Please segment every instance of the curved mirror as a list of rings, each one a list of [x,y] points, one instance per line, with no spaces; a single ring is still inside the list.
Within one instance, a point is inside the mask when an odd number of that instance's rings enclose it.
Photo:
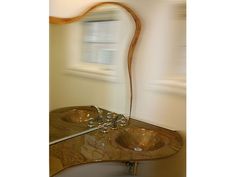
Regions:
[[[61,24],[56,24],[50,23],[50,114],[50,142],[62,138],[87,129],[87,123],[90,117],[96,114],[96,108],[89,106],[95,105],[105,112],[107,110],[120,114],[129,115],[131,101],[130,80],[128,70],[128,58],[130,46],[132,40],[135,32],[135,23],[130,14],[124,9],[116,5],[108,4],[94,9],[90,11],[79,20],[71,23]],[[57,129],[62,126],[69,131],[62,132]]]

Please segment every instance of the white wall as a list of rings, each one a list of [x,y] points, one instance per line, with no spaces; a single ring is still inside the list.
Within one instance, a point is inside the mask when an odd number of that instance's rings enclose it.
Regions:
[[[150,89],[149,84],[157,80],[163,80],[176,77],[171,70],[172,66],[171,65],[174,61],[172,48],[174,31],[172,15],[173,11],[173,4],[174,0],[170,1],[158,0],[141,0],[137,1],[129,0],[123,0],[118,2],[124,2],[134,9],[140,17],[142,22],[142,34],[135,52],[133,63],[134,87],[134,107],[132,117],[154,124],[180,131],[185,143],[186,127],[186,115],[185,111],[186,105],[186,100],[185,95],[158,89]],[[185,145],[184,148],[176,155],[170,158],[151,162],[143,162],[139,167],[139,176],[148,177],[182,177],[186,176],[185,171]],[[72,0],[51,0],[50,15],[52,16],[65,17],[71,17],[79,14],[86,7],[90,5],[94,2],[101,2],[97,0],[84,1]],[[72,96],[67,99],[74,99]]]

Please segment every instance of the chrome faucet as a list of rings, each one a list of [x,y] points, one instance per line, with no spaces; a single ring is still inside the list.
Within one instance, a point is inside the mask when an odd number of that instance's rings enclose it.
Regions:
[[[97,112],[99,117],[102,116],[102,112],[103,112],[98,106],[94,105],[90,106],[95,108]]]
[[[108,113],[104,115],[102,110],[97,106],[90,106],[95,108],[98,114],[98,116],[96,118],[90,117],[88,123],[88,127],[92,128],[93,127],[103,126],[101,128],[101,132],[105,133],[109,131],[109,129],[117,129],[117,128],[126,126],[128,123],[129,118],[126,118],[123,114],[119,114],[112,112],[106,112]]]
[[[94,118],[95,117],[91,117],[87,120],[89,120],[88,123],[88,127],[91,127],[89,128],[97,126],[96,125],[96,124],[100,125],[104,123],[103,118],[103,112],[98,106],[92,105],[91,107],[95,108],[97,112],[98,116]],[[88,117],[91,115],[87,115]]]

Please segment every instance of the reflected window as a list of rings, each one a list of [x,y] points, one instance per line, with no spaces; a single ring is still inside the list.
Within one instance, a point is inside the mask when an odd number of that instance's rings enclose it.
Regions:
[[[82,48],[83,46],[82,53],[82,62],[94,64],[107,65],[113,65],[115,62],[116,55],[117,51],[119,35],[118,32],[119,26],[119,22],[118,20],[114,18],[114,12],[109,12],[111,13],[97,13],[95,14],[87,20],[83,22],[83,31]]]
[[[103,80],[107,81],[116,82],[120,79],[121,75],[119,71],[121,71],[123,65],[121,64],[126,57],[126,50],[125,46],[129,39],[123,34],[125,33],[128,37],[130,27],[128,30],[121,29],[121,26],[128,26],[127,22],[122,13],[119,9],[113,7],[111,8],[106,7],[89,13],[78,23],[69,24],[66,32],[68,45],[68,59],[66,72],[70,74],[74,74],[79,76]]]

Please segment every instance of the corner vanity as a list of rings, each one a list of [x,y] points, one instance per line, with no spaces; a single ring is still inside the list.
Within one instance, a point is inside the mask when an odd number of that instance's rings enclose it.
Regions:
[[[178,132],[170,130],[143,122],[130,118],[127,126],[125,127],[119,128],[105,132],[98,130],[79,136],[50,145],[50,176],[57,174],[63,170],[76,165],[80,165],[92,163],[109,162],[123,162],[125,163],[142,161],[147,160],[152,160],[169,157],[177,153],[182,148],[182,139]],[[70,107],[58,109],[50,112],[50,141],[52,141],[72,135],[79,132],[82,132],[88,129],[88,119],[86,119],[88,114],[96,117],[96,112],[89,106],[77,106],[73,107]],[[103,112],[107,112],[107,110],[103,110]]]

